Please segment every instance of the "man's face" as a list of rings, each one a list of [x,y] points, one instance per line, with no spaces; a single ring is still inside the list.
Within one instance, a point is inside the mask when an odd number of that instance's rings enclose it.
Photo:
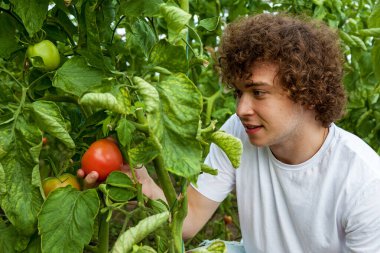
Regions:
[[[262,62],[258,62],[253,64],[251,71],[252,76],[248,79],[235,84],[237,100],[237,107],[236,112],[245,128],[247,134],[251,143],[257,146],[266,146],[275,147],[279,145],[285,145],[295,137],[298,131],[305,127],[305,118],[304,116],[305,110],[301,105],[297,104],[290,100],[286,93],[279,84],[279,80],[276,76],[278,70],[277,65]]]

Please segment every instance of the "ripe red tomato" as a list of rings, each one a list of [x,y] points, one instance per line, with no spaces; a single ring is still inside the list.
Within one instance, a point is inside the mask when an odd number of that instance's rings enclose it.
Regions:
[[[123,158],[121,153],[117,145],[112,140],[106,139],[101,139],[91,144],[89,148],[84,154],[81,161],[82,169],[87,175],[92,171],[98,172],[99,176],[98,181],[104,181],[107,177],[112,171],[119,170],[123,164]]]
[[[42,185],[46,198],[50,192],[56,189],[61,187],[65,187],[68,185],[70,185],[75,188],[79,190],[81,189],[80,185],[77,179],[74,175],[68,173],[64,173],[58,177],[49,177],[43,180]]]

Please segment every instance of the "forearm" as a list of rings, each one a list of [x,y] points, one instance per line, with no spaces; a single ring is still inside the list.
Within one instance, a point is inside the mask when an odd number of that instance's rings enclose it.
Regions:
[[[144,194],[145,195],[149,198],[154,200],[159,199],[160,199],[166,202],[167,203],[163,190],[151,179],[149,182],[142,183],[142,190]]]
[[[194,237],[204,226],[211,217],[218,207],[220,203],[211,200],[207,198],[200,193],[191,186],[190,185],[187,192],[188,196],[188,212],[183,224],[182,235],[184,239],[188,239]]]

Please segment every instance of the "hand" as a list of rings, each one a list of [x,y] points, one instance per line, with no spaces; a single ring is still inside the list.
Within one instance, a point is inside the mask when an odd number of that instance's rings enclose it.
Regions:
[[[83,178],[83,189],[87,189],[97,187],[97,186],[99,183],[97,182],[99,175],[96,171],[93,171],[91,172],[87,175],[85,175],[85,173],[82,169],[78,169],[77,173],[77,177],[79,178]]]
[[[150,176],[146,168],[142,165],[141,166],[137,166],[134,170],[136,178],[138,181],[142,186],[142,190],[143,194],[152,199],[160,199],[165,200],[165,197],[162,190],[161,189]],[[122,171],[127,174],[132,179],[132,175],[129,164],[125,164],[121,167],[121,171]]]
[[[142,186],[142,190],[143,194],[152,199],[160,199],[165,200],[164,194],[160,187],[156,184],[149,174],[144,166],[137,166],[139,167],[134,169],[136,178]],[[99,176],[97,172],[93,171],[86,176],[82,169],[78,169],[77,174],[78,178],[83,178],[83,189],[87,189],[97,187],[99,183],[97,180]],[[125,164],[121,166],[121,171],[128,175],[132,179],[132,175],[129,164]]]

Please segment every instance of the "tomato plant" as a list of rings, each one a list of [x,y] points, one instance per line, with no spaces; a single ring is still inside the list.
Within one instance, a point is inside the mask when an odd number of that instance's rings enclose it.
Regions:
[[[49,71],[54,70],[59,66],[60,62],[60,56],[59,52],[57,48],[51,41],[47,40],[41,40],[43,41],[37,43],[33,45],[29,45],[26,52],[26,55],[30,61],[31,61],[33,66]]]
[[[73,175],[68,173],[65,173],[57,177],[49,177],[43,180],[42,183],[43,190],[46,197],[48,196],[50,192],[58,188],[65,187],[69,185],[70,185],[74,188],[81,190],[81,188],[76,176]]]
[[[112,171],[119,170],[123,163],[123,158],[121,153],[118,147],[112,140],[106,139],[103,139],[93,142],[88,149],[84,154],[81,160],[82,168],[87,175],[92,171],[96,171],[99,175],[98,181],[104,181],[107,177]]]

